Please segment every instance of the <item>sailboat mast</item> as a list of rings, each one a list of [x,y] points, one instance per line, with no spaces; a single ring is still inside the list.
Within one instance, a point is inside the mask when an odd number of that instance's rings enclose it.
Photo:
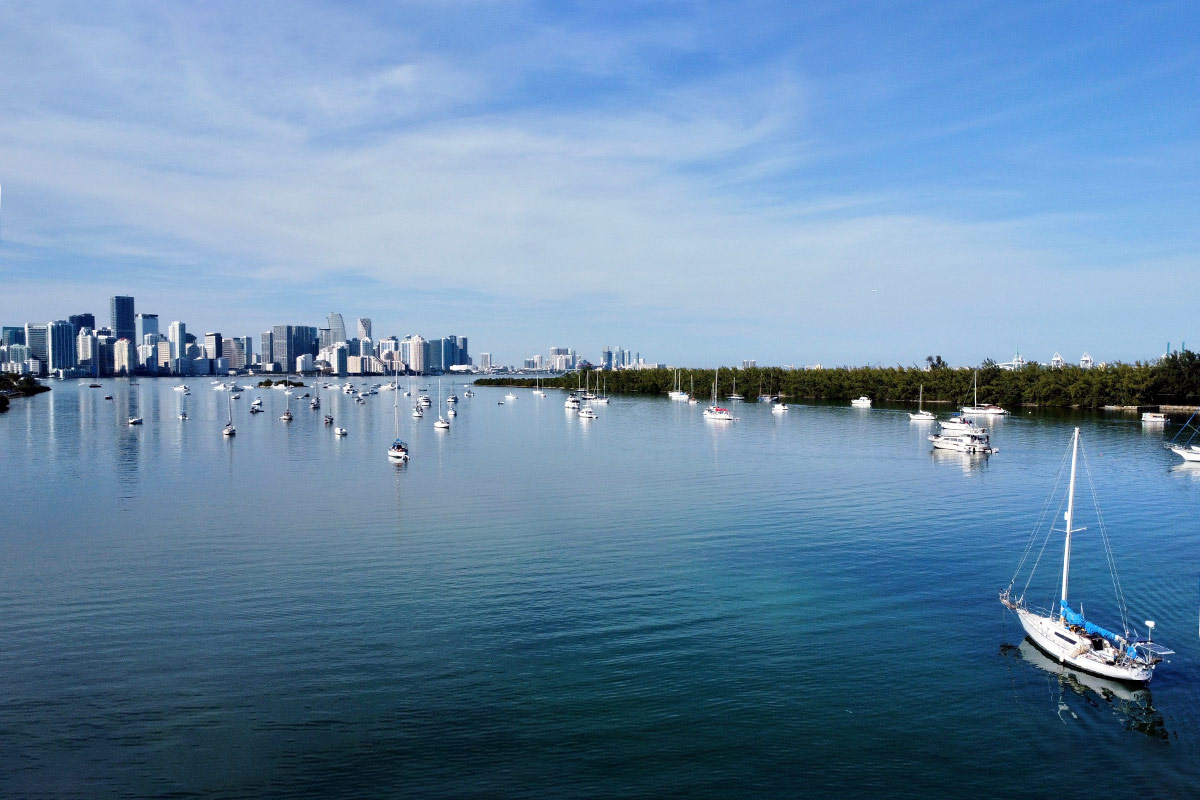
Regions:
[[[1075,493],[1075,486],[1079,429],[1075,428],[1073,440],[1071,468],[1067,510],[1065,515],[1066,527],[1061,599],[1063,604],[1068,603],[1068,583],[1072,532],[1073,528],[1073,517]]]

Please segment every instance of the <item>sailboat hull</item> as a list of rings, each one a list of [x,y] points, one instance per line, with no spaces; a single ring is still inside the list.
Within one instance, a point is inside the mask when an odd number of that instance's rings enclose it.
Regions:
[[[1107,643],[1103,650],[1095,650],[1090,639],[1082,637],[1051,618],[1039,615],[1025,608],[1018,607],[1014,609],[1025,632],[1032,643],[1052,658],[1075,669],[1109,679],[1137,683],[1149,682],[1153,674],[1152,668],[1140,664],[1114,663],[1113,657],[1117,652]]]

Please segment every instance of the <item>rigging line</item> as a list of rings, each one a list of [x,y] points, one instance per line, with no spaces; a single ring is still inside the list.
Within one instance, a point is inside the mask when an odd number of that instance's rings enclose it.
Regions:
[[[1037,558],[1029,572],[1029,575],[1022,590],[1021,597],[1024,597],[1040,563],[1050,539],[1051,535],[1054,531],[1053,522],[1046,526],[1046,533],[1044,537],[1041,549],[1039,550]],[[1060,501],[1053,519],[1058,517],[1066,501],[1064,497]],[[1051,611],[1054,607],[1053,594],[1045,607]]]
[[[1053,486],[1046,496],[1042,507],[1031,531],[1030,536],[1020,560],[1009,584],[1010,588],[1014,585],[1026,562],[1036,540],[1036,535],[1045,523],[1046,515],[1050,505],[1057,493],[1066,469],[1068,451],[1063,457]],[[1030,575],[1030,579],[1037,566],[1036,561]],[[1043,542],[1043,552],[1045,547]],[[1040,552],[1038,560],[1040,561]]]
[[[1085,472],[1097,519],[1097,522],[1113,585],[1115,596],[1125,635],[1129,637],[1130,629],[1128,618],[1128,611],[1120,584],[1115,560],[1100,507],[1086,452],[1081,446]]]

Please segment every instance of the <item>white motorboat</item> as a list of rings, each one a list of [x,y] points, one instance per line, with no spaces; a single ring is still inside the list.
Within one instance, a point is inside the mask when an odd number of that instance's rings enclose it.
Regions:
[[[439,418],[434,424],[434,428],[440,430],[449,430],[450,424],[447,420],[443,418]]]
[[[578,412],[578,416],[582,419],[596,419],[598,415],[595,412],[590,405],[583,405]]]
[[[870,397],[864,395],[851,400],[850,406],[860,408],[868,408],[872,407],[872,401]]]
[[[1147,635],[1144,639],[1131,630],[1107,534],[1098,511],[1096,517],[1115,591],[1116,608],[1120,612],[1121,633],[1108,630],[1085,619],[1081,605],[1078,613],[1070,606],[1068,590],[1073,536],[1088,529],[1075,526],[1075,485],[1079,452],[1079,428],[1072,437],[1070,478],[1067,489],[1065,527],[1055,529],[1058,513],[1048,515],[1044,542],[1048,542],[1051,533],[1063,533],[1064,539],[1061,591],[1057,610],[1036,609],[1025,604],[1025,595],[1040,559],[1035,559],[1024,587],[1016,594],[1015,585],[1031,553],[1041,554],[1042,549],[1034,546],[1041,527],[1035,530],[1022,560],[1007,589],[1000,593],[1000,602],[1015,613],[1030,641],[1061,664],[1105,678],[1135,683],[1149,682],[1157,665],[1173,651],[1152,640],[1154,621],[1146,620]]]
[[[174,391],[182,392],[186,392],[190,391],[189,386],[185,384],[181,384],[173,387]]]
[[[1194,445],[1189,446],[1176,444],[1168,444],[1166,447],[1188,462],[1200,462],[1200,448]]]
[[[571,392],[566,399],[563,406],[568,409],[578,410],[581,404],[579,396],[575,392]]]
[[[988,434],[964,433],[962,434],[934,434],[927,437],[935,449],[950,450],[972,454],[991,454],[999,451],[990,446]]]
[[[1144,412],[1141,416],[1141,422],[1148,424],[1165,424],[1168,420],[1166,413],[1152,412]]]
[[[397,438],[393,442],[389,448],[387,456],[390,460],[399,461],[406,461],[410,458],[407,444],[401,440]]]
[[[780,402],[774,402],[771,406],[772,413],[777,414],[785,413],[789,410],[788,406],[784,403]]]
[[[334,435],[339,437],[347,435],[347,430],[339,426],[334,428]]]
[[[516,395],[512,392],[508,392],[505,396],[506,401],[507,400],[513,400],[517,399]]]
[[[143,424],[144,420],[142,417],[134,416],[127,419],[128,425],[139,425]]]
[[[414,406],[412,413],[412,417],[419,419],[423,417],[423,411],[420,406]]]
[[[960,415],[956,414],[944,420],[938,420],[942,435],[978,434],[988,434],[987,429],[975,425],[974,421]]]

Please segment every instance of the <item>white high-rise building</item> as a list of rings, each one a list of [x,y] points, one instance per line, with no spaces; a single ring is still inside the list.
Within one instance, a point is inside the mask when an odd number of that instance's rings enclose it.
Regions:
[[[186,338],[186,324],[180,321],[172,321],[169,326],[168,331],[168,340],[170,344],[171,359],[172,363],[179,359],[185,358]]]
[[[480,362],[479,366],[480,370],[486,372],[492,370],[492,361],[490,353],[485,352],[480,354]]]
[[[344,322],[340,313],[332,312],[328,315],[328,324],[331,342],[335,344],[346,341],[347,337]]]
[[[128,376],[134,374],[136,363],[136,353],[132,341],[123,337],[116,341],[113,347],[114,363],[114,374]]]
[[[410,350],[407,362],[414,373],[423,375],[426,369],[425,356],[425,340],[418,335],[413,335],[408,341]]]

